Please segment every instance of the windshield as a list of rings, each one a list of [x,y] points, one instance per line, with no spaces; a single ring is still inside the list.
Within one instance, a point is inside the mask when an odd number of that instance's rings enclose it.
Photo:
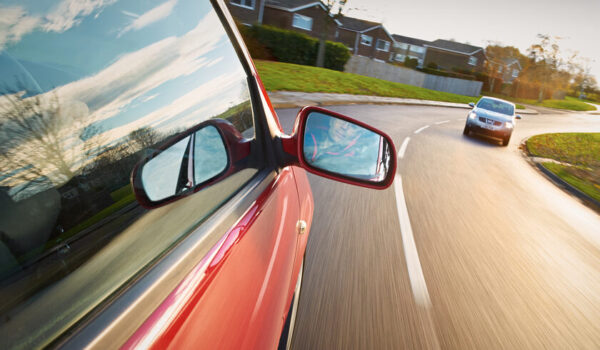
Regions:
[[[478,102],[477,107],[499,113],[507,115],[513,115],[514,111],[514,106],[510,104],[501,101],[489,99],[482,99]]]

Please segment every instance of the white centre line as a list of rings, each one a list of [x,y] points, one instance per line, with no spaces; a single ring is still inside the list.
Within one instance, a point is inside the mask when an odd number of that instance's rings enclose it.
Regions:
[[[396,201],[405,257],[411,286],[415,302],[419,305],[428,309],[431,307],[431,303],[416,247],[405,200],[402,183],[401,176],[397,174],[394,182]]]
[[[441,121],[434,123],[437,125],[439,125],[450,122],[450,120],[443,120],[445,121]]]
[[[417,134],[426,129],[431,125],[427,125],[425,126],[424,126],[420,128],[415,131],[414,130],[414,134]]]
[[[401,159],[403,158],[407,148],[408,142],[410,141],[410,137],[406,137],[403,142],[398,153],[399,154],[399,158]]]

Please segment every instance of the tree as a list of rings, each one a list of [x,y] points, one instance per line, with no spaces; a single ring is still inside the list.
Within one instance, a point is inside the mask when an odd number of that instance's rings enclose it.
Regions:
[[[559,43],[560,37],[552,36],[545,34],[538,34],[537,36],[541,41],[530,46],[528,50],[531,63],[527,72],[528,78],[541,84],[541,88],[539,92],[538,101],[542,102],[544,95],[544,90],[551,87],[558,88],[566,88],[570,79],[570,74],[569,69],[576,58],[577,54],[574,53],[569,56],[565,57],[560,48]]]
[[[328,35],[331,22],[332,22],[337,18],[341,17],[342,10],[346,4],[347,0],[327,0],[323,3],[326,8],[325,13],[323,18],[324,24],[324,28],[321,33],[319,39],[319,46],[318,48],[316,66],[319,67],[324,67],[327,35]],[[333,15],[334,6],[338,2],[337,13]]]
[[[92,157],[91,152],[99,147],[100,137],[96,136],[84,141],[84,134],[97,135],[85,124],[88,111],[86,106],[82,103],[61,101],[56,95],[51,93],[26,97],[27,91],[23,91],[8,93],[0,97],[0,172],[11,175],[3,179],[4,184],[13,187],[24,185],[46,184],[50,181],[53,186],[60,186],[73,178],[77,173]]]

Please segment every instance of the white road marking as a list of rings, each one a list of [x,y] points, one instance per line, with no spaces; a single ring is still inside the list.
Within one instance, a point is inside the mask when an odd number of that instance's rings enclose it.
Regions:
[[[427,125],[425,126],[424,126],[418,129],[413,133],[416,134],[417,134],[426,129],[431,125]]]
[[[434,124],[438,125],[450,122],[450,120],[445,120],[443,121],[437,122]]]
[[[405,200],[402,183],[401,176],[397,174],[394,182],[396,201],[405,257],[411,286],[414,298],[417,304],[426,308],[431,308],[431,303],[416,247]]]
[[[407,148],[408,142],[410,141],[410,137],[406,137],[403,142],[398,153],[399,154],[399,158],[401,159],[403,158]]]

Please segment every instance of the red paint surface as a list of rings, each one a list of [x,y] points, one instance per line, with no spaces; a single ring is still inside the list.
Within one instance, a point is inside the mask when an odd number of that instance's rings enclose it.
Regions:
[[[145,347],[157,349],[173,348],[240,349],[271,349],[276,347],[288,308],[300,263],[295,257],[299,247],[296,226],[301,210],[306,210],[306,198],[301,209],[295,178],[291,168],[285,168],[271,185],[211,250],[124,345],[125,349]],[[309,183],[302,178],[303,187]]]

